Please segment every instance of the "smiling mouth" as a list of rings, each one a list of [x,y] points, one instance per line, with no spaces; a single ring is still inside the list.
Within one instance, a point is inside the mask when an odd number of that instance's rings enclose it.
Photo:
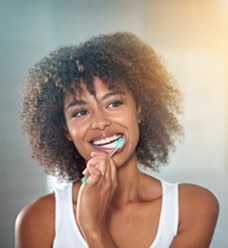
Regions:
[[[121,134],[115,134],[117,135],[113,135],[113,136],[102,139],[99,139],[91,141],[91,143],[92,145],[97,147],[98,148],[102,148],[111,149],[115,147],[116,141],[120,139],[123,135]]]

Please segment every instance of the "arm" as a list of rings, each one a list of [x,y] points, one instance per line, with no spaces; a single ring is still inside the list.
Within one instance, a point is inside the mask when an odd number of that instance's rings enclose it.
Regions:
[[[90,248],[98,248],[96,247],[103,248],[118,248],[110,234],[107,230],[102,230],[104,231],[98,230],[94,233],[90,232],[89,235],[85,235],[84,237],[86,240],[89,247]]]
[[[194,185],[186,184],[180,185],[179,200],[180,213],[179,214],[179,230],[177,235],[172,243],[171,248],[183,248],[181,247],[190,248],[208,248],[211,242],[215,228],[218,216],[219,210],[219,205],[217,200],[213,194],[209,191],[203,188]]]
[[[16,220],[15,231],[15,247],[18,248],[51,248],[53,243],[54,235],[54,226],[55,202],[54,195],[50,194],[39,199],[23,209],[19,214]]]
[[[76,216],[77,222],[82,233],[87,243],[90,248],[97,248],[95,247],[104,248],[108,247],[111,248],[118,248],[114,241],[109,231],[108,220],[108,212],[112,198],[117,187],[116,174],[116,167],[113,160],[104,153],[99,152],[94,155],[87,164],[87,169],[85,170],[85,174],[89,172],[90,174],[87,185],[82,185],[79,191],[77,205]]]

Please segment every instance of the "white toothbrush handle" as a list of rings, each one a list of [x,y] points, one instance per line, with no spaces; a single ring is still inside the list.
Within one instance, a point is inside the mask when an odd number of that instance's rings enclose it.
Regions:
[[[108,154],[109,157],[112,157],[118,149],[117,145],[116,147],[113,148]]]

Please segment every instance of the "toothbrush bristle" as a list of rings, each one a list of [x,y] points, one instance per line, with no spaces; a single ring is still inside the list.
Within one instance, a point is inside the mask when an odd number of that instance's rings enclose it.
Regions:
[[[121,137],[116,143],[116,147],[118,148],[122,148],[125,144],[126,143],[126,139],[123,137]]]

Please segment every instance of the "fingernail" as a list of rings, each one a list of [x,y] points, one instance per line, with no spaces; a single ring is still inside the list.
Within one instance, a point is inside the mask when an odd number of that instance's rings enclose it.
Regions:
[[[91,157],[93,157],[99,154],[96,152],[91,152]]]
[[[106,153],[101,151],[97,152],[98,151],[95,151],[91,152],[91,157],[100,156],[101,155],[105,155]]]

